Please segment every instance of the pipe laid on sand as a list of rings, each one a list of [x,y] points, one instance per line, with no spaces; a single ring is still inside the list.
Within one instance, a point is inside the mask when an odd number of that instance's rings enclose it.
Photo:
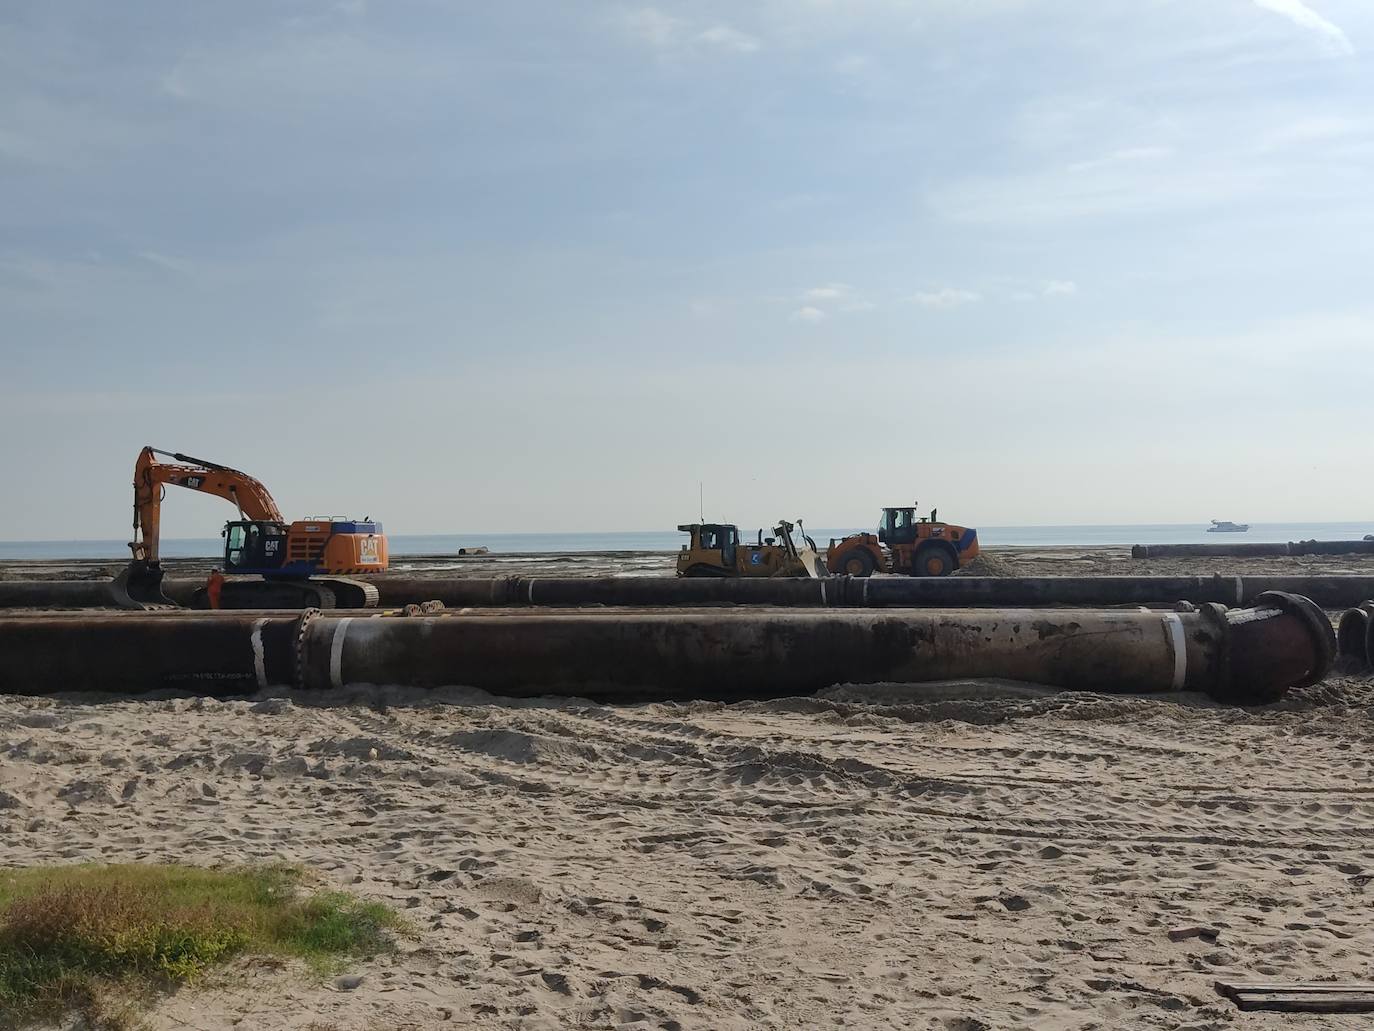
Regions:
[[[1180,544],[1134,545],[1131,550],[1132,559],[1169,557],[1244,557],[1367,554],[1374,554],[1374,541],[1367,540],[1351,541],[1327,541],[1310,540],[1294,542],[1256,542],[1213,544]]]
[[[301,613],[272,616],[239,613],[189,614],[170,618],[162,613],[65,614],[0,617],[0,693],[43,694],[61,691],[101,691],[136,693],[159,689],[187,690],[209,695],[238,694],[293,681],[300,631],[308,619]]]
[[[361,617],[321,618],[313,610],[294,616],[215,614],[178,618],[139,614],[57,618],[0,617],[0,691],[22,693],[91,690],[141,691],[174,687],[212,694],[235,694],[273,684],[325,690],[363,684],[433,687],[462,684],[512,696],[567,694],[609,701],[706,698],[738,699],[809,693],[838,683],[910,683],[968,677],[1017,679],[1065,688],[1128,693],[1199,689],[1227,703],[1257,704],[1276,700],[1289,688],[1324,677],[1334,655],[1334,638],[1327,618],[1307,599],[1275,592],[1261,597],[1254,608],[1229,610],[1213,604],[1192,612],[981,610],[884,612],[592,613],[503,616],[456,614],[393,619]]]
[[[719,578],[630,577],[542,578],[516,576],[486,579],[380,576],[369,579],[379,592],[379,606],[392,608],[436,599],[449,608],[517,606],[684,606],[767,605],[808,608],[923,607],[1000,607],[1162,605],[1181,601],[1244,606],[1270,590],[1299,594],[1330,610],[1345,609],[1374,596],[1374,576],[1332,575],[1252,576],[950,577],[933,578],[828,576],[823,578]],[[110,607],[110,580],[93,581],[0,581],[0,608]],[[163,580],[163,589],[170,599],[187,607],[202,583],[194,579]]]
[[[1252,576],[952,577],[931,578],[830,576],[822,578],[720,578],[630,577],[542,578],[517,576],[486,579],[380,576],[369,579],[379,592],[379,605],[390,608],[437,599],[449,608],[512,606],[650,605],[673,606],[766,605],[809,608],[884,607],[999,607],[1159,605],[1181,601],[1242,606],[1271,590],[1303,595],[1327,610],[1346,609],[1374,596],[1374,576],[1330,575]],[[0,581],[0,608],[93,607],[110,606],[110,580],[94,581]],[[178,604],[189,605],[200,580],[163,580],[164,593]]]
[[[112,579],[92,580],[0,580],[0,608],[96,608],[113,606]]]
[[[1239,606],[1249,604],[1266,592],[1280,591],[1310,598],[1323,608],[1342,609],[1374,596],[1374,576],[1307,575],[1303,576],[1059,577],[912,577],[736,578],[615,577],[581,578],[508,577],[492,579],[434,579],[386,576],[369,578],[378,590],[380,605],[388,607],[434,599],[451,608],[520,605],[553,606],[605,605],[612,606],[771,605],[792,607],[855,608],[879,607],[1010,608],[1050,606],[1169,605],[1181,601]]]

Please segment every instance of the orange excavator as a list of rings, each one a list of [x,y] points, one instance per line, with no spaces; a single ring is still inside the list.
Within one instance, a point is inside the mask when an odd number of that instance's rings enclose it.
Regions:
[[[160,589],[163,575],[159,554],[161,504],[168,484],[225,498],[237,506],[239,518],[225,524],[224,573],[257,575],[263,579],[229,579],[224,582],[220,604],[225,608],[365,608],[377,605],[377,588],[348,575],[384,572],[388,565],[387,541],[379,522],[324,517],[305,519],[287,524],[267,488],[254,477],[223,465],[144,446],[136,463],[134,481],[134,540],[129,544],[134,558],[112,585],[117,603],[128,608],[145,608],[171,604]],[[195,598],[198,608],[209,605],[203,589]],[[157,455],[173,459],[176,464],[159,461]]]

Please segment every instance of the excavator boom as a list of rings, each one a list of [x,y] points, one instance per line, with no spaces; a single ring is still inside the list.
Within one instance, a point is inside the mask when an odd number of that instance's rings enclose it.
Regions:
[[[387,543],[379,523],[328,518],[304,519],[288,525],[267,488],[257,479],[241,471],[179,453],[144,446],[135,466],[132,561],[111,585],[116,604],[133,608],[170,604],[161,591],[160,509],[167,484],[225,498],[238,508],[238,520],[226,524],[225,572],[261,574],[266,581],[235,580],[227,585],[238,604],[227,607],[368,607],[376,603],[376,588],[364,582],[346,579],[316,579],[316,573],[356,574],[384,571],[388,566]]]
[[[266,487],[256,478],[235,469],[145,445],[136,463],[134,482],[134,538],[130,546],[135,561],[158,563],[160,542],[160,508],[165,484],[171,484],[221,497],[235,504],[242,518],[278,523],[284,522],[281,512]],[[158,455],[171,458],[182,464],[158,462]]]

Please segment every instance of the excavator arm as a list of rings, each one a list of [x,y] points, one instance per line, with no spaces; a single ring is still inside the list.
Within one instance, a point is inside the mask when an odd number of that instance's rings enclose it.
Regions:
[[[284,522],[280,511],[266,487],[254,477],[240,471],[178,453],[170,453],[145,445],[136,462],[134,481],[134,540],[129,543],[135,562],[159,563],[160,508],[165,486],[171,484],[224,498],[235,504],[242,518],[258,521]],[[157,460],[159,455],[174,459],[178,465]]]
[[[127,608],[160,607],[171,604],[161,590],[162,572],[160,562],[160,510],[165,488],[169,484],[221,497],[234,503],[242,519],[280,523],[284,521],[275,501],[262,483],[246,473],[179,453],[170,453],[146,445],[140,453],[135,466],[133,539],[129,544],[133,557],[128,567],[113,580],[112,593],[116,605]],[[158,456],[172,458],[173,463],[159,461]]]

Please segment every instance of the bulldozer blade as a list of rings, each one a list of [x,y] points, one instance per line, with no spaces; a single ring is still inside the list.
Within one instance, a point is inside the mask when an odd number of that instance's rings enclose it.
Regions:
[[[805,575],[810,578],[817,579],[827,575],[827,570],[823,559],[816,550],[808,544],[798,551],[797,557],[805,570]]]
[[[177,607],[163,592],[161,586],[163,575],[161,568],[150,567],[148,563],[134,560],[112,580],[109,586],[110,599],[117,608],[135,610],[148,610]]]

